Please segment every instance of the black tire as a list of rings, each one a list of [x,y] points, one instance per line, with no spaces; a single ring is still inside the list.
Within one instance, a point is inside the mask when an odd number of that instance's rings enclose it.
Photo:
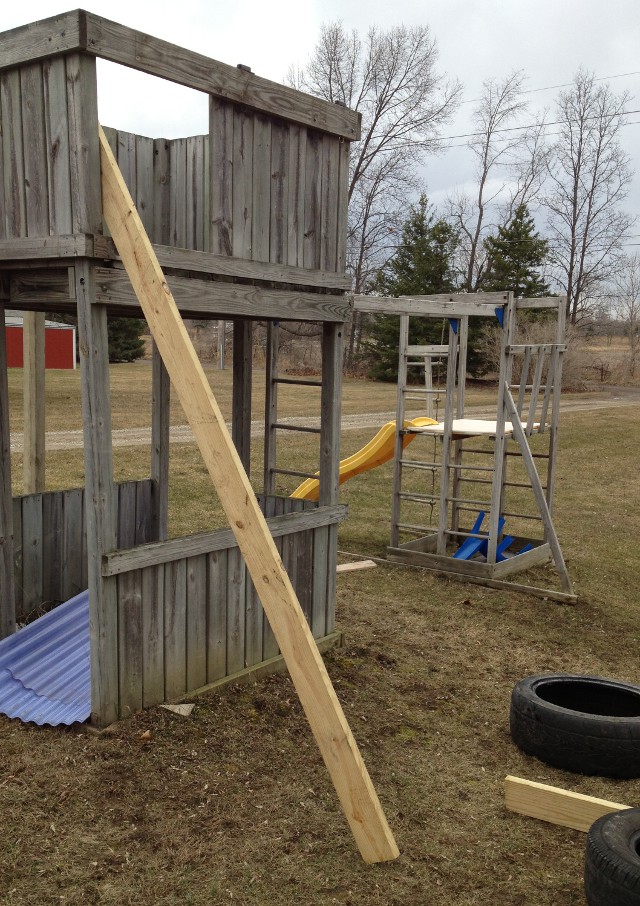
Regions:
[[[519,748],[550,765],[579,773],[620,778],[640,777],[640,686],[597,677],[567,674],[551,674],[524,678],[514,687],[511,698],[510,725],[512,739]]]
[[[597,820],[592,826],[587,836],[584,883],[585,894],[589,906],[640,906],[640,808],[635,808],[609,814]]]

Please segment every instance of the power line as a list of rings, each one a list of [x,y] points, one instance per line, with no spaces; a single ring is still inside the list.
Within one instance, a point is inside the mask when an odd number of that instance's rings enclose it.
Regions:
[[[492,134],[510,132],[532,128],[538,125],[551,126],[562,125],[564,121],[552,121],[550,122],[541,124],[531,123],[523,125],[503,128],[492,130]],[[477,131],[475,132],[442,137],[443,142],[451,139],[468,138],[486,135],[485,131]],[[622,111],[618,116],[627,116],[640,113],[640,109]],[[593,119],[597,119],[597,115],[590,117],[585,117],[585,120]],[[631,123],[622,123],[619,125],[631,125]]]
[[[525,90],[520,93],[525,94],[529,94],[538,93],[550,90],[554,90],[566,87],[571,87],[574,83],[572,82]],[[640,75],[640,71],[632,71],[634,72],[621,73],[603,77],[597,77],[592,80],[596,82],[603,81],[608,81],[619,78],[628,77],[636,75]],[[477,103],[482,98],[476,98],[462,101],[461,104]]]

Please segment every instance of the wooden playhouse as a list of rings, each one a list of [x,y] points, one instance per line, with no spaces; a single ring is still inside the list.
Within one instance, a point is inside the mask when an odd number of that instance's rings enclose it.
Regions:
[[[275,657],[279,650],[231,530],[167,539],[170,381],[162,358],[154,349],[151,463],[147,480],[113,484],[106,324],[108,314],[141,316],[141,308],[103,219],[96,71],[97,56],[209,94],[209,134],[169,140],[104,130],[182,316],[233,320],[233,440],[242,464],[249,469],[251,413],[252,323],[268,321],[263,509],[315,639],[330,639],[334,631],[337,527],[346,510],[338,505],[338,463],[343,325],[349,309],[345,257],[349,141],[359,136],[359,114],[254,76],[247,68],[226,65],[79,10],[2,33],[0,69],[0,305],[22,311],[77,312],[83,395],[85,487],[12,497],[6,354],[0,338],[0,635],[13,634],[17,619],[43,601],[65,601],[84,587],[90,590],[92,722],[101,727],[142,707],[172,699]],[[322,329],[321,426],[319,430],[320,500],[316,505],[276,496],[276,434],[285,427],[278,422],[278,323],[286,319],[318,322]]]

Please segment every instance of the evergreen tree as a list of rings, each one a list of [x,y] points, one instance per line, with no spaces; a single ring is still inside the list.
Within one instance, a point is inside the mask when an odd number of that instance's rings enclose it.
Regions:
[[[426,196],[422,195],[417,205],[412,208],[403,228],[401,242],[394,257],[378,273],[372,287],[375,292],[385,296],[422,295],[455,291],[456,283],[453,262],[458,240],[457,233],[451,225],[440,219],[430,210]],[[376,317],[369,330],[369,338],[365,346],[369,364],[369,374],[373,379],[392,381],[397,380],[399,333],[399,318],[391,315],[381,315]],[[413,318],[410,323],[410,344],[438,344],[442,342],[443,322],[435,319]]]
[[[109,361],[117,363],[130,362],[142,357],[144,353],[144,342],[141,338],[141,333],[145,325],[144,319],[109,317],[107,322],[108,330],[108,349]]]
[[[497,236],[486,238],[485,244],[489,265],[481,284],[481,291],[513,291],[516,297],[541,297],[549,294],[549,287],[538,271],[548,258],[548,242],[540,237],[526,205],[521,203],[517,208],[511,221],[505,226],[499,228]]]

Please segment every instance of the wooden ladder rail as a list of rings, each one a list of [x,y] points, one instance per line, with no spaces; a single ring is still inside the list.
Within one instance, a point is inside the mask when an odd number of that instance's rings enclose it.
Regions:
[[[357,844],[364,861],[371,863],[394,859],[400,854],[352,733],[265,520],[169,288],[102,128],[100,132],[103,214],[195,436],[206,465],[273,630]]]

